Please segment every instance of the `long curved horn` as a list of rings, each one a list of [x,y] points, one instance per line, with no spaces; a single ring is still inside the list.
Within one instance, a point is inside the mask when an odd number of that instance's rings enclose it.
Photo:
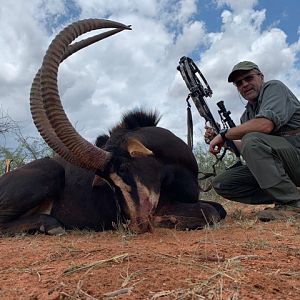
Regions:
[[[31,87],[30,96],[30,107],[33,120],[39,132],[47,144],[57,153],[72,164],[80,165],[80,161],[76,159],[74,155],[70,152],[60,140],[57,136],[49,121],[45,112],[41,95],[40,86],[40,75],[41,71],[39,70],[36,75],[34,79]]]
[[[61,62],[68,57],[76,52],[101,40],[113,35],[126,29],[131,29],[130,26],[125,27],[127,28],[119,28],[108,31],[82,40],[70,45],[69,45],[68,49],[65,54],[64,54]]]
[[[65,146],[57,136],[50,123],[47,117],[44,107],[41,93],[40,76],[41,71],[39,70],[36,75],[34,79],[31,87],[30,98],[30,108],[33,120],[39,132],[48,145],[58,154],[63,157],[71,163],[82,167],[86,166],[71,153]],[[76,52],[92,44],[117,33],[124,30],[124,28],[117,28],[91,37],[80,41],[70,45],[67,49],[62,58],[61,62]]]
[[[106,28],[120,28],[129,29],[131,28],[123,24],[106,20],[91,19],[87,20],[83,20],[70,25],[59,33],[50,45],[44,58],[41,70],[41,89],[46,113],[50,122],[58,137],[71,152],[81,161],[85,168],[93,170],[102,169],[111,158],[111,153],[98,148],[82,138],[71,124],[64,111],[59,96],[57,82],[57,77],[58,67],[67,48],[72,41],[80,35],[95,29]]]

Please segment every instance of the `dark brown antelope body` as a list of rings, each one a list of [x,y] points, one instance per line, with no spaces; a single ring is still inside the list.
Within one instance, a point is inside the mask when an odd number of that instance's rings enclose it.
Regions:
[[[119,126],[111,132],[110,136],[98,138],[97,145],[112,153],[112,161],[102,171],[100,185],[92,185],[94,178],[94,172],[74,165],[59,157],[54,159],[48,158],[37,160],[5,175],[0,178],[0,231],[7,232],[15,232],[37,230],[43,231],[50,234],[63,232],[63,228],[70,229],[85,229],[100,230],[113,229],[115,224],[129,220],[135,220],[131,225],[131,229],[137,232],[143,232],[151,230],[152,225],[156,226],[175,227],[179,229],[193,228],[201,228],[209,223],[217,222],[227,214],[218,204],[198,201],[197,166],[194,156],[186,144],[180,139],[167,130],[156,126],[156,122],[149,120],[145,123],[152,126],[139,127],[135,124],[128,127]],[[152,152],[145,156],[141,153],[130,154],[131,140],[139,141]],[[140,111],[134,111],[125,116],[131,120],[139,116],[138,125],[142,115],[145,120],[149,119],[148,115]],[[143,151],[144,149],[133,148],[137,151]]]

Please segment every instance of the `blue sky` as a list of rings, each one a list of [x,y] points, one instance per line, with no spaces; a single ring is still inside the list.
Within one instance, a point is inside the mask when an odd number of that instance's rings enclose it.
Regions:
[[[0,10],[0,24],[2,31],[0,38],[1,55],[0,60],[1,69],[0,78],[0,109],[4,114],[8,114],[21,125],[24,136],[39,136],[33,124],[29,108],[29,93],[32,80],[41,63],[44,54],[53,37],[65,26],[74,21],[87,18],[106,18],[132,25],[132,31],[123,32],[77,53],[62,64],[59,73],[59,85],[62,101],[69,118],[81,135],[93,142],[98,134],[106,132],[119,120],[121,115],[129,109],[139,107],[158,110],[163,116],[159,125],[169,129],[184,140],[186,139],[185,100],[188,92],[180,75],[176,69],[180,56],[192,56],[213,90],[213,98],[208,100],[210,108],[218,120],[216,102],[224,100],[237,124],[244,107],[245,101],[239,97],[234,87],[227,83],[227,77],[233,65],[242,60],[251,60],[257,63],[264,73],[266,79],[279,79],[289,86],[296,95],[300,97],[300,54],[298,0],[136,0],[33,0],[29,1],[17,0],[2,0]],[[194,109],[195,138],[197,142],[202,139],[204,123]],[[0,136],[0,145],[15,146],[13,135]]]
[[[264,26],[266,28],[275,24],[283,30],[287,35],[287,40],[289,43],[293,43],[297,41],[299,37],[299,32],[298,34],[300,24],[299,19],[299,12],[300,8],[298,0],[260,0],[257,6],[257,9],[267,9],[267,18],[266,22]]]
[[[253,8],[261,10],[266,9],[266,19],[263,25],[263,29],[267,29],[268,27],[276,25],[284,31],[287,35],[287,40],[289,43],[293,43],[297,41],[299,37],[298,31],[300,25],[299,16],[300,4],[298,0],[260,0]],[[214,1],[209,0],[197,1],[200,8],[197,17],[206,21],[205,22],[208,30],[213,32],[219,31],[222,23],[221,20],[221,14],[225,7],[218,7]],[[224,6],[228,8],[228,5]]]

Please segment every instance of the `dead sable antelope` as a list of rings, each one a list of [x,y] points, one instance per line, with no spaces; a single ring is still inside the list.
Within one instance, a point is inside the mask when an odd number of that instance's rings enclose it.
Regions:
[[[82,138],[70,123],[62,107],[57,85],[57,75],[59,64],[70,55],[88,44],[129,28],[123,24],[106,20],[90,19],[73,23],[61,31],[52,42],[45,56],[41,67],[34,79],[31,90],[30,103],[34,122],[42,136],[48,144],[59,156],[54,159],[47,158],[36,160],[20,168],[4,175],[0,179],[0,232],[14,233],[28,231],[40,231],[50,234],[62,233],[66,229],[84,229],[101,230],[112,229],[114,223],[130,221],[130,230],[139,233],[150,231],[153,226],[174,227],[178,229],[195,229],[219,221],[227,214],[220,204],[212,202],[198,201],[197,163],[191,150],[183,141],[167,130],[156,126],[159,120],[156,113],[136,110],[124,115],[123,120],[112,129],[108,135],[99,136],[94,145]],[[77,43],[71,44],[77,37],[89,31],[103,28],[116,28]]]

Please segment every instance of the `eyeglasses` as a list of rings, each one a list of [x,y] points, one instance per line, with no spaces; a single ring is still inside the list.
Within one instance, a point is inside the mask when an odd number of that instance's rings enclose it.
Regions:
[[[244,80],[247,83],[251,82],[254,78],[255,75],[259,75],[262,73],[253,73],[255,74],[250,74],[239,80],[234,81],[234,85],[239,88],[240,87],[242,86]]]

